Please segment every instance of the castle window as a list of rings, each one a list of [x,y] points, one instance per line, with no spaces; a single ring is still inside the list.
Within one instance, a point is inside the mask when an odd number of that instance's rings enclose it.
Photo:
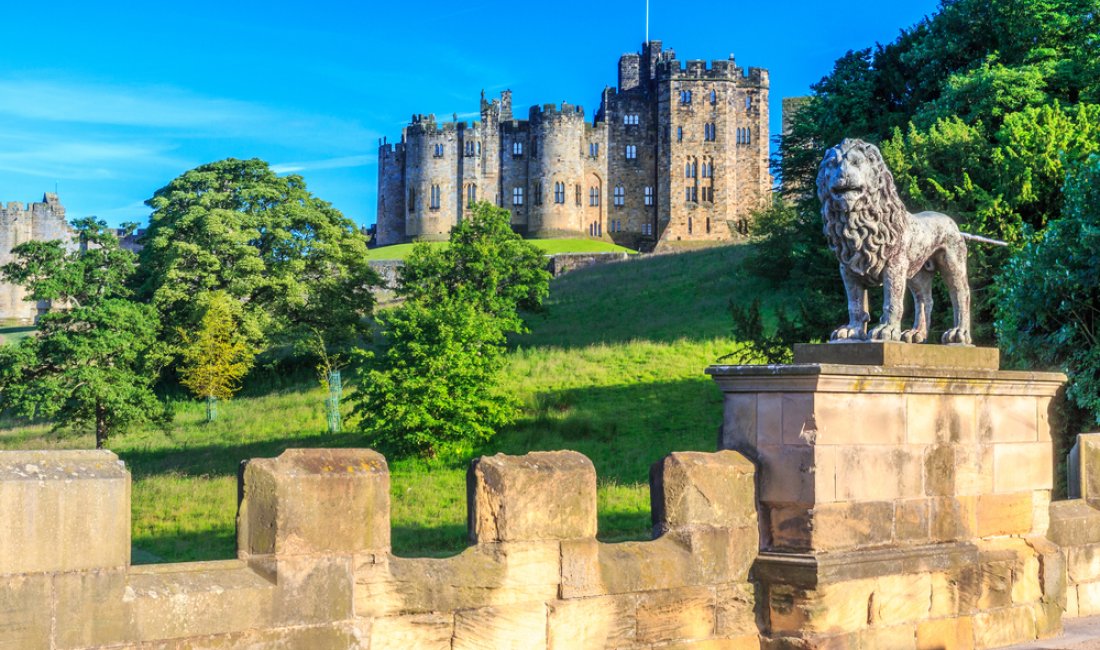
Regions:
[[[752,106],[752,96],[750,95],[745,97],[745,106],[746,110],[751,110]]]
[[[598,187],[594,186],[590,188],[589,197],[589,206],[595,207],[600,205],[600,192]]]
[[[513,206],[523,206],[523,187],[515,187],[513,190]]]
[[[709,124],[705,124],[705,141],[716,141],[716,125],[712,123],[707,123]]]
[[[745,131],[745,144],[747,145],[751,144],[752,137],[751,133],[751,129],[746,128],[744,131]]]
[[[706,233],[710,235],[711,229],[710,220],[709,216],[706,220]]]
[[[410,189],[408,193],[408,198],[407,205],[409,214],[415,212],[416,200],[416,194],[414,189]]]
[[[677,141],[682,143],[683,139],[684,131],[682,126],[678,127],[677,128]]]
[[[710,91],[710,101],[712,105],[717,104],[717,94],[715,90]]]
[[[565,184],[562,182],[556,182],[554,188],[554,202],[557,204],[565,204]]]
[[[688,234],[692,234],[693,230],[693,221],[691,217],[688,217]]]
[[[477,141],[476,146],[476,155],[479,156],[481,155],[481,143]]]
[[[625,190],[623,186],[618,186],[614,188],[613,197],[613,202],[615,206],[620,207],[624,206],[625,202]]]
[[[444,155],[444,144],[436,144],[434,147],[434,157],[438,158],[442,158]]]
[[[628,160],[637,158],[637,145],[626,145],[625,150],[625,156]]]
[[[652,206],[654,203],[654,198],[653,187],[647,186],[644,190],[644,204],[647,206]]]
[[[590,150],[589,155],[594,158],[597,158],[599,154],[599,143],[590,143]]]
[[[683,105],[687,105],[691,104],[692,100],[692,91],[688,90],[682,90],[680,93],[680,103]]]
[[[624,116],[624,125],[636,125],[640,124],[639,115],[635,114],[628,114]]]
[[[441,191],[439,185],[432,185],[430,192],[430,209],[434,210],[438,210],[440,207]]]
[[[523,143],[519,141],[515,141],[513,144],[513,156],[518,157],[523,155]]]
[[[581,187],[578,183],[575,187],[575,203],[578,207],[582,205],[582,191]]]
[[[476,202],[477,198],[477,189],[475,184],[471,184],[467,186],[467,205],[472,206]]]
[[[533,194],[534,205],[542,205],[542,187],[541,183],[536,183],[534,187]]]

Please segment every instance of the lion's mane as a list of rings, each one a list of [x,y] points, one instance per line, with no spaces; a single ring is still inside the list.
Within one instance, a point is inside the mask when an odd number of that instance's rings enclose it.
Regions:
[[[826,155],[821,165],[817,179],[818,193],[822,205],[823,229],[829,245],[841,263],[854,273],[876,283],[881,282],[882,273],[888,261],[897,254],[902,242],[902,236],[908,224],[908,212],[898,194],[893,177],[876,146],[861,140],[846,139]],[[865,196],[854,211],[834,201],[831,185],[835,169],[851,150],[859,150],[871,166],[871,176],[875,182],[873,187],[864,187]]]

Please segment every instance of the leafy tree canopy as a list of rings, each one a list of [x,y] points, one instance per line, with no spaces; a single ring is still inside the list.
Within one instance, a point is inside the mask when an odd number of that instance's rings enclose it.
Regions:
[[[516,416],[517,404],[497,387],[507,335],[526,329],[518,309],[537,309],[548,292],[549,275],[540,251],[511,231],[509,212],[480,202],[471,215],[453,228],[447,249],[418,246],[405,262],[398,291],[405,303],[379,316],[384,340],[380,354],[360,354],[359,387],[353,399],[354,413],[370,443],[390,453],[451,459],[465,457]]]
[[[73,223],[78,238],[76,247],[59,242],[28,242],[12,249],[16,260],[2,268],[6,280],[22,284],[34,300],[52,300],[59,309],[39,317],[37,333],[16,345],[0,346],[0,387],[6,407],[29,417],[54,419],[56,430],[94,430],[97,448],[103,448],[111,434],[137,423],[163,420],[166,416],[151,387],[158,376],[158,318],[153,307],[129,301],[127,283],[134,271],[135,255],[118,247],[118,241],[103,222],[85,218]]]
[[[366,240],[354,224],[327,203],[311,195],[300,175],[277,176],[262,160],[225,159],[190,170],[156,192],[147,203],[153,209],[140,258],[140,294],[157,307],[171,343],[180,344],[177,332],[196,328],[203,314],[194,297],[219,290],[241,304],[240,329],[255,346],[294,344],[304,350],[314,331],[321,331],[330,345],[352,341],[365,333],[374,302],[370,289],[378,279],[365,260]]]

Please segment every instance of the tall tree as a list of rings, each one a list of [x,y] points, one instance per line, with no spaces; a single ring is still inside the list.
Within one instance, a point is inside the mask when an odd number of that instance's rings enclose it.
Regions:
[[[240,329],[255,346],[294,345],[299,352],[309,349],[314,331],[320,331],[330,345],[346,344],[365,334],[374,303],[371,287],[378,282],[366,259],[366,240],[354,223],[328,204],[309,193],[300,175],[277,176],[262,160],[225,159],[190,170],[156,192],[147,203],[153,209],[140,258],[140,292],[159,310],[168,341],[179,348],[178,331],[196,328],[203,314],[192,298],[205,292],[222,291],[241,305]]]
[[[29,417],[53,419],[57,430],[94,431],[97,448],[103,448],[113,433],[139,423],[165,420],[166,412],[151,389],[158,375],[157,314],[151,306],[130,301],[127,283],[134,271],[135,255],[118,247],[118,240],[102,221],[83,219],[73,223],[77,236],[76,248],[61,242],[28,242],[12,249],[16,260],[1,269],[6,280],[24,285],[31,300],[49,300],[61,308],[39,318],[39,332],[15,345],[0,347],[0,387],[5,407]]]
[[[516,416],[516,404],[497,387],[507,334],[526,330],[519,309],[537,309],[548,292],[549,277],[541,252],[510,230],[510,213],[486,203],[478,203],[471,217],[453,227],[448,248],[418,246],[406,260],[398,292],[405,300],[402,305],[379,316],[384,340],[380,354],[361,353],[358,389],[352,399],[354,413],[369,442],[394,454],[452,458],[466,456]]]

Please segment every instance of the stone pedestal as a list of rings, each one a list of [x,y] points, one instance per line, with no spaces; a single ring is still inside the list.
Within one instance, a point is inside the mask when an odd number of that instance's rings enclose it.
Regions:
[[[1061,628],[1059,600],[1064,598],[1064,584],[1053,577],[1064,571],[1060,551],[1046,539],[1054,464],[1048,413],[1051,401],[1066,378],[1061,374],[999,371],[997,350],[893,343],[799,346],[792,366],[714,366],[707,370],[724,392],[725,414],[719,447],[740,451],[758,463],[761,549],[755,572],[761,584],[765,647],[783,648],[886,647],[972,648],[994,647],[1054,634]]]

